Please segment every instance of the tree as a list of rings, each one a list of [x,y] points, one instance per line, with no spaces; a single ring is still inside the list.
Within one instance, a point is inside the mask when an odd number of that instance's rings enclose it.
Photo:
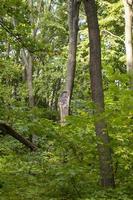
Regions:
[[[133,90],[133,48],[132,44],[133,46],[132,39],[132,30],[133,14],[132,8],[133,6],[133,0],[123,0],[124,7],[125,11],[125,40],[126,56],[127,68],[127,72],[130,78],[130,88],[132,88]]]
[[[92,99],[95,105],[95,114],[96,118],[95,123],[95,129],[97,137],[98,142],[97,145],[98,149],[100,166],[101,180],[101,184],[104,188],[109,186],[114,187],[115,184],[112,164],[111,151],[109,140],[109,136],[108,136],[106,124],[104,120],[101,116],[103,114],[104,110],[104,98],[102,82],[101,61],[101,50],[100,37],[99,28],[96,9],[95,0],[84,0],[84,4],[85,10],[87,16],[87,20],[89,32],[90,48],[90,73],[91,85]]]
[[[28,89],[29,101],[29,106],[32,107],[34,106],[35,102],[34,98],[33,85],[32,74],[33,76],[33,66],[34,62],[33,62],[34,60],[33,55],[27,50],[23,48],[22,51],[22,58],[26,71],[26,77]],[[34,18],[33,14],[34,6],[34,2],[31,0],[29,0],[28,3],[29,8],[31,12],[29,18],[29,20],[32,26],[34,27],[31,34],[34,42],[35,42],[37,34],[39,21],[39,15],[41,12],[42,0],[41,0],[37,2],[37,6],[36,11],[38,15],[37,14],[37,19]]]
[[[66,116],[68,116],[70,111],[70,106],[72,94],[74,83],[75,72],[76,64],[76,59],[77,43],[78,27],[79,11],[80,3],[82,3],[78,0],[69,0],[69,14],[68,18],[69,22],[69,43],[68,58],[67,69],[66,82],[65,89],[62,93],[59,102],[60,113],[61,121],[64,122]]]
[[[29,105],[31,108],[34,106],[34,101],[33,86],[32,76],[33,72],[33,58],[31,54],[29,54],[31,53],[27,51],[27,56],[26,54],[26,50],[24,49],[23,48],[21,52],[22,56],[22,58],[26,71],[25,69],[26,73],[26,78],[28,89]]]

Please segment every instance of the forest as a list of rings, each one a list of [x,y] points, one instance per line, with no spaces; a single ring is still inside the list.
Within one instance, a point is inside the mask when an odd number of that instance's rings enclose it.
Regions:
[[[133,200],[133,0],[0,0],[0,200],[114,200]]]

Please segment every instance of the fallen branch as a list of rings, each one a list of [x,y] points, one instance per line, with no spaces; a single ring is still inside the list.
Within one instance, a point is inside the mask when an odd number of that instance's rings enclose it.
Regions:
[[[9,125],[3,122],[0,122],[0,130],[4,132],[5,133],[10,135],[16,139],[21,143],[25,145],[27,147],[34,151],[37,149],[37,146],[35,145],[24,137],[18,133],[15,131],[17,130],[15,130]]]

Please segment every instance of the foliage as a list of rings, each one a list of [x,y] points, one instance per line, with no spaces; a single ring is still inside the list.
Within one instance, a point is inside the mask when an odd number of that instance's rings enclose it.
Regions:
[[[110,137],[110,144],[113,150],[113,156],[114,170],[116,181],[116,188],[105,190],[99,186],[99,169],[96,138],[95,133],[93,112],[94,106],[91,101],[89,72],[88,67],[88,49],[89,45],[87,28],[83,9],[81,6],[80,17],[80,26],[77,57],[77,64],[74,89],[71,108],[72,112],[72,116],[68,117],[66,126],[61,127],[59,122],[58,105],[58,98],[65,82],[68,42],[67,7],[66,1],[53,1],[49,10],[49,5],[50,1],[43,1],[41,12],[37,12],[37,1],[34,1],[32,10],[25,0],[22,1],[18,0],[12,1],[2,0],[0,6],[1,12],[0,23],[3,19],[4,27],[0,24],[0,120],[9,123],[15,129],[27,138],[32,134],[36,134],[38,149],[36,152],[31,152],[18,142],[4,133],[0,133],[0,200],[26,200],[31,199],[40,200],[44,199],[53,200],[67,200],[71,199],[98,200],[102,199],[115,200],[129,200],[133,199],[132,190],[133,192],[133,146],[132,142],[133,136],[133,91],[129,90],[128,85],[128,78],[126,74],[124,41],[124,22],[122,16],[123,11],[121,2],[120,0],[114,1],[101,0],[97,1],[102,45],[102,55],[103,75],[105,99],[105,112],[102,116],[106,121]],[[35,101],[35,108],[28,108],[28,92],[27,85],[24,78],[24,67],[21,58],[20,50],[24,48],[32,54],[34,59],[33,82]],[[33,36],[32,33],[38,22],[38,31],[36,40]],[[34,22],[30,23],[30,15],[34,16]],[[4,30],[7,26],[8,30]]]

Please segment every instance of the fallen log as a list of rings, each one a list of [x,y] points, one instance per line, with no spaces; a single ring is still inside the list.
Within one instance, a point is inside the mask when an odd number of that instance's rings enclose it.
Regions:
[[[33,151],[35,151],[37,148],[38,147],[23,136],[16,132],[16,130],[15,130],[9,125],[3,122],[0,122],[0,130],[4,132],[5,134],[9,134],[10,135],[16,139],[21,143],[25,145],[25,146],[29,148]]]

